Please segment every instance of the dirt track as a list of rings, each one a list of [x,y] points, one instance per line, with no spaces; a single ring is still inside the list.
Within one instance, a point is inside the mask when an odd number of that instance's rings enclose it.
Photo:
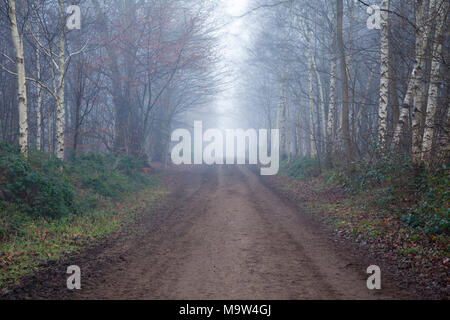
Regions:
[[[161,218],[158,229],[151,230],[149,217],[143,217],[139,231],[117,240],[95,257],[90,257],[88,270],[95,269],[96,261],[106,260],[114,255],[113,263],[105,264],[95,272],[83,275],[82,290],[69,297],[77,299],[369,299],[408,298],[407,294],[398,289],[383,277],[382,290],[374,292],[367,289],[365,270],[369,264],[366,257],[356,257],[329,240],[326,233],[319,228],[304,215],[276,196],[260,182],[260,178],[246,168],[232,167],[203,168],[194,174],[186,175],[184,186],[176,197],[176,213]]]

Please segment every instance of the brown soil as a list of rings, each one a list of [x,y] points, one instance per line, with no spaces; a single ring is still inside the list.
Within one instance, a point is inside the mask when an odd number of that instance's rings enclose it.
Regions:
[[[101,299],[405,299],[412,298],[407,291],[398,287],[382,267],[382,290],[371,291],[365,286],[368,276],[365,272],[367,266],[378,263],[365,256],[357,255],[350,249],[341,246],[332,241],[327,233],[301,211],[280,198],[260,182],[260,178],[247,168],[235,166],[222,166],[172,171],[172,175],[178,182],[179,188],[159,210],[151,210],[121,234],[98,247],[87,250],[83,257],[70,258],[47,269],[25,283],[24,287],[11,294],[15,298]],[[82,272],[82,290],[69,292],[65,287],[65,268],[72,264],[80,265]]]

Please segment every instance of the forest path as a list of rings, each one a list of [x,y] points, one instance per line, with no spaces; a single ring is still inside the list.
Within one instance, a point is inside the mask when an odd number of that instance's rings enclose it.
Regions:
[[[247,168],[237,166],[203,167],[195,179],[188,179],[184,188],[184,198],[178,200],[177,213],[166,217],[159,228],[119,241],[101,255],[120,255],[120,259],[95,276],[90,276],[83,284],[83,288],[71,297],[77,299],[371,299],[408,298],[406,294],[387,282],[382,283],[383,289],[378,291],[368,290],[366,286],[368,264],[338,246],[328,238],[326,233],[315,225],[310,219],[281,199],[261,183],[260,178]],[[95,256],[90,262],[95,265]]]

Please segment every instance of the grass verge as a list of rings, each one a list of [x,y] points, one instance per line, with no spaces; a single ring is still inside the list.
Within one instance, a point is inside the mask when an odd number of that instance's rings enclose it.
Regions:
[[[145,208],[150,207],[167,194],[168,190],[161,183],[157,174],[150,175],[145,163],[126,156],[116,157],[112,155],[92,153],[72,156],[67,161],[63,162],[48,154],[31,150],[27,158],[20,154],[18,147],[0,143],[0,293],[20,283],[20,279],[37,271],[48,262],[76,252],[118,231]]]
[[[49,220],[42,218],[27,219],[22,225],[22,234],[11,237],[6,241],[0,244],[0,290],[6,290],[12,286],[20,285],[20,279],[39,270],[39,266],[53,260],[57,260],[65,255],[75,253],[93,244],[118,231],[124,226],[131,222],[136,215],[143,213],[145,209],[160,201],[169,191],[162,187],[154,186],[127,197],[126,201],[119,203],[105,202],[100,208],[84,213],[86,214],[69,215],[57,220]],[[10,217],[3,216],[2,219],[10,219]]]

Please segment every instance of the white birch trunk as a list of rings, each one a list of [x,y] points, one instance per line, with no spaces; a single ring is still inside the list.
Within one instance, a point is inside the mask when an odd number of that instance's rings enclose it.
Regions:
[[[28,151],[28,130],[27,107],[27,98],[26,77],[24,56],[23,45],[23,41],[18,31],[16,11],[16,0],[9,0],[9,9],[10,27],[12,38],[16,53],[16,65],[18,84],[18,102],[19,124],[19,144],[21,148],[21,152],[26,156]]]
[[[383,0],[381,8],[385,11],[381,12],[381,60],[380,92],[380,97],[378,115],[378,139],[381,147],[386,147],[387,129],[387,119],[389,96],[389,78],[390,80],[389,69],[390,50],[389,45],[389,16],[388,11],[390,7],[390,0]]]
[[[65,25],[63,21],[64,14],[63,9],[64,0],[59,0],[59,13],[61,21],[60,22],[60,39],[58,57],[58,86],[57,90],[56,113],[56,140],[57,144],[56,149],[56,157],[64,161],[64,110],[64,98],[65,80],[64,82],[65,74]]]
[[[419,68],[417,68],[417,88],[414,93],[414,105],[412,121],[412,157],[414,165],[419,165],[421,161],[422,145],[422,141],[423,137],[420,136],[421,123],[422,119],[423,101],[424,93],[423,88],[425,55],[430,31],[430,23],[429,19],[433,16],[435,12],[436,0],[430,0],[428,20],[425,17],[425,1],[419,8],[419,18],[421,19],[420,23],[422,36],[416,39],[416,46],[418,50]]]
[[[408,122],[409,111],[414,100],[421,85],[420,81],[422,73],[423,43],[426,43],[426,36],[424,21],[424,0],[416,0],[415,8],[416,16],[416,36],[415,61],[411,77],[408,84],[407,91],[405,95],[401,110],[399,121],[394,132],[393,147],[398,148],[400,144],[401,137],[404,131],[405,124]],[[416,112],[414,112],[413,127],[417,125],[417,121],[420,121],[420,115]]]
[[[431,78],[427,106],[425,127],[422,148],[421,159],[428,168],[431,164],[432,146],[435,132],[434,127],[439,87],[442,82],[441,74],[440,70],[441,66],[441,58],[443,47],[443,41],[445,18],[449,8],[449,2],[445,0],[438,1],[437,8],[440,8],[436,20],[436,26],[434,46],[432,52],[432,57]]]
[[[333,53],[331,61],[330,80],[330,98],[328,114],[327,131],[327,135],[326,139],[327,143],[327,151],[329,155],[333,153],[334,131],[335,114],[336,94],[336,76],[337,68],[336,59],[336,55],[337,54]]]

